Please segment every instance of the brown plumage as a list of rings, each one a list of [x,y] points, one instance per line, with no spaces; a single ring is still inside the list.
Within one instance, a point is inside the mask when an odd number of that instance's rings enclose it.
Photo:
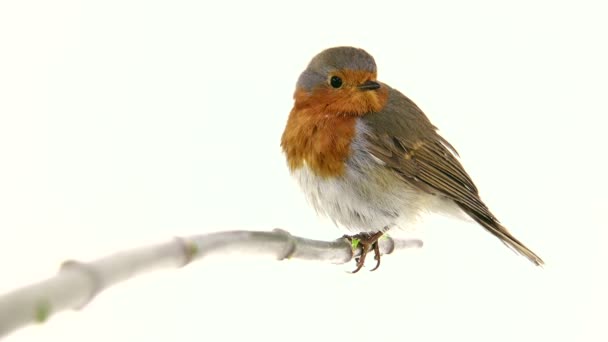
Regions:
[[[396,99],[390,102],[382,112],[390,112],[401,113],[401,115],[379,115],[369,114],[365,119],[376,133],[368,134],[371,153],[400,175],[404,181],[409,183],[428,193],[443,195],[453,200],[468,215],[508,246],[524,256],[537,265],[543,265],[543,260],[512,235],[496,218],[480,198],[477,188],[456,157],[457,152],[446,140],[437,133],[436,127],[432,125],[421,110],[406,96],[394,91]],[[414,122],[419,123],[414,127],[410,124]]]

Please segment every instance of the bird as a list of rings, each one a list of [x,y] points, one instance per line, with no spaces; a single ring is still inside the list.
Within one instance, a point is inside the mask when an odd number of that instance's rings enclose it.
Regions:
[[[297,80],[293,106],[281,137],[281,147],[290,172],[318,214],[328,216],[338,225],[355,234],[344,237],[361,245],[362,252],[356,260],[355,274],[364,266],[367,253],[374,250],[376,264],[372,271],[380,266],[379,239],[390,230],[405,228],[425,212],[465,214],[517,253],[539,266],[544,264],[543,260],[515,237],[504,227],[481,199],[476,186],[461,164],[457,150],[439,134],[438,130],[416,104],[402,93],[377,79],[377,67],[374,58],[363,49],[349,46],[327,48],[314,56]]]

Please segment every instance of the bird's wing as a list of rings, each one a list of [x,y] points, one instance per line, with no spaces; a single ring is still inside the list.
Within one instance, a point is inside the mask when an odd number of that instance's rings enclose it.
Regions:
[[[444,196],[453,200],[458,206],[478,223],[508,246],[538,265],[544,263],[541,259],[513,236],[500,223],[480,198],[477,188],[456,157],[457,153],[453,147],[437,133],[435,128],[417,106],[401,93],[391,89],[389,103],[382,112],[367,114],[364,119],[371,129],[367,133],[370,153],[387,167],[392,169],[406,182],[426,192]]]
[[[489,220],[497,220],[479,197],[477,188],[472,181],[452,152],[444,143],[443,139],[438,135],[429,139],[425,138],[410,141],[402,137],[383,134],[381,135],[370,135],[369,144],[369,151],[373,156],[382,161],[385,166],[390,168],[400,175],[402,179],[426,192],[437,194],[450,198],[460,205],[475,211],[476,214],[485,216]]]

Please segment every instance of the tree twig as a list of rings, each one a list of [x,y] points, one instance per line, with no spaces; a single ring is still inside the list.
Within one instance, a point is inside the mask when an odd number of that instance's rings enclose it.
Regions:
[[[90,262],[68,261],[63,263],[57,275],[42,281],[15,290],[0,296],[0,338],[28,324],[45,322],[52,314],[69,309],[81,309],[103,290],[137,275],[159,268],[184,266],[192,261],[201,259],[207,256],[237,252],[249,255],[253,254],[273,256],[278,259],[298,259],[324,261],[336,264],[347,263],[362,252],[360,247],[353,250],[348,240],[341,238],[332,242],[313,240],[294,236],[282,229],[276,229],[271,232],[253,231],[231,231],[177,238],[163,243],[122,251]],[[380,250],[382,254],[389,254],[398,249],[422,247],[422,240],[401,240],[388,237],[380,240]]]

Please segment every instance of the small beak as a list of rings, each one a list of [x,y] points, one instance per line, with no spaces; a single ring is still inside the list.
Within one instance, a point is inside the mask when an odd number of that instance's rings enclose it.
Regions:
[[[374,90],[378,89],[381,87],[380,84],[374,81],[369,80],[362,84],[357,87],[358,89],[363,91]]]

